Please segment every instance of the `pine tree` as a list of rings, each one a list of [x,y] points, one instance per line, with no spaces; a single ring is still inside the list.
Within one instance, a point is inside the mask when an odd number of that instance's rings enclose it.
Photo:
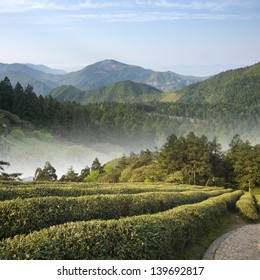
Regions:
[[[43,169],[39,168],[37,168],[35,173],[34,180],[37,181],[55,181],[57,180],[56,169],[47,161],[45,164]]]

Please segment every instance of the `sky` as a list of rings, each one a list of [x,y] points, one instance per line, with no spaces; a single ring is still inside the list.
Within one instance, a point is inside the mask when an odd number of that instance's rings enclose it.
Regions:
[[[0,63],[24,63],[43,64],[50,67],[73,71],[80,69],[90,64],[106,59],[114,59],[124,63],[140,66],[159,71],[173,71],[181,74],[203,76],[213,74],[227,69],[250,65],[260,61],[260,0],[254,0],[216,0],[212,1],[192,0],[181,1],[175,0],[141,0],[131,1],[103,0],[99,1],[93,0],[0,0]]]

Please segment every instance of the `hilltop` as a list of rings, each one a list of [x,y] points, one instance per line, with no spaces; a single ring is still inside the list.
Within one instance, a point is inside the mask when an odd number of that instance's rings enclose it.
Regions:
[[[93,102],[141,102],[158,101],[161,97],[163,93],[162,91],[150,86],[146,84],[129,81],[120,81],[109,86],[103,87],[99,89],[93,90],[89,90],[84,92],[72,86],[62,86],[57,88],[50,92],[51,96],[60,101],[74,101],[81,104],[85,104]]]

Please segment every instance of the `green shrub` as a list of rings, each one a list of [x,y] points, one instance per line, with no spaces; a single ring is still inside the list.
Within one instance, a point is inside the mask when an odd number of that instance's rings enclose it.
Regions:
[[[188,205],[183,205],[167,211],[151,215],[144,215],[124,218],[117,220],[104,221],[74,222],[56,226],[33,232],[27,235],[17,235],[13,238],[9,238],[5,239],[0,242],[0,259],[46,259],[50,260],[59,259],[79,259],[83,260],[112,259],[174,259],[182,257],[181,253],[184,249],[202,239],[207,233],[218,225],[220,220],[227,214],[227,205],[226,201],[233,201],[239,198],[241,194],[240,190],[235,192],[224,194],[204,201],[196,204]]]
[[[26,137],[25,136],[24,132],[20,129],[16,129],[12,130],[10,134],[16,139],[18,140],[22,140]]]
[[[255,195],[255,198],[257,206],[258,211],[260,214],[260,195],[256,194],[258,195]]]
[[[31,182],[28,184],[23,184],[19,183],[17,184],[11,183],[6,184],[2,183],[3,187],[0,187],[0,201],[13,199],[18,198],[30,198],[52,196],[60,196],[64,197],[77,196],[91,195],[104,194],[114,194],[118,193],[125,194],[129,194],[149,192],[180,192],[192,190],[197,191],[224,190],[223,188],[209,187],[188,186],[184,185],[183,186],[167,185],[160,186],[152,185],[123,185],[119,184],[113,185],[101,184],[79,183],[62,183],[54,182],[56,183],[47,182]],[[229,189],[224,191],[230,191]]]
[[[218,190],[214,191],[200,192],[164,193],[150,193],[134,194],[98,195],[78,197],[47,197],[7,200],[0,203],[0,238],[10,237],[16,234],[27,233],[32,230],[37,230],[54,225],[74,221],[79,221],[95,219],[118,219],[122,217],[154,213],[167,210],[174,207],[184,204],[199,202],[208,198],[222,194],[226,190]]]
[[[238,201],[237,200],[236,207],[241,214],[244,219],[252,222],[256,222],[259,221],[259,214],[258,212],[256,203],[253,196],[252,196],[248,193],[243,194],[241,197]]]

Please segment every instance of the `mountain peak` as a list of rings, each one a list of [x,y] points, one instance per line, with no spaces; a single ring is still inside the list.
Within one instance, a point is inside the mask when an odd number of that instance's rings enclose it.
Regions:
[[[96,68],[100,68],[104,70],[112,70],[112,71],[125,69],[126,68],[130,66],[130,65],[125,64],[121,62],[111,59],[105,59],[107,60],[100,61],[86,67],[86,68],[91,67],[91,68],[95,67]]]

